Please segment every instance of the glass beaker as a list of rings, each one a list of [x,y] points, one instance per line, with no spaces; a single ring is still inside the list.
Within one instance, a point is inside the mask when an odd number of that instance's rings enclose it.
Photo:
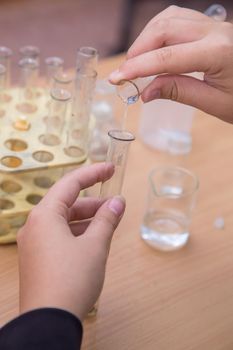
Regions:
[[[89,70],[96,70],[96,68],[98,60],[98,52],[95,48],[91,47],[82,47],[77,50],[76,68],[78,70],[84,70],[82,71]]]
[[[50,94],[51,98],[49,105],[49,114],[45,119],[46,129],[45,133],[39,137],[40,141],[45,145],[54,146],[60,144],[62,141],[62,132],[64,127],[68,104],[71,98],[70,92],[66,90],[57,88],[51,90]]]
[[[150,246],[159,250],[166,251],[170,251],[178,249],[184,246],[188,241],[190,234],[191,215],[196,203],[196,196],[199,185],[199,182],[197,178],[193,173],[186,169],[178,167],[160,167],[153,169],[149,175],[149,186],[146,209],[141,228],[141,238]]]
[[[108,134],[110,139],[109,146],[106,159],[106,162],[110,162],[114,164],[115,170],[113,176],[108,180],[104,182],[101,186],[100,194],[101,198],[107,198],[111,196],[120,195],[121,193],[126,167],[129,148],[131,142],[135,139],[134,135],[127,131],[123,130],[111,130]]]

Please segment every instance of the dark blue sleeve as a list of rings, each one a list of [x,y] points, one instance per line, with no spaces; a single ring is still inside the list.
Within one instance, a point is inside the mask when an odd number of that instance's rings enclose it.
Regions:
[[[63,310],[52,308],[44,308],[31,311],[22,315],[6,324],[0,331],[0,349],[3,350],[77,350],[81,348],[82,335],[83,331],[81,322],[72,314]]]

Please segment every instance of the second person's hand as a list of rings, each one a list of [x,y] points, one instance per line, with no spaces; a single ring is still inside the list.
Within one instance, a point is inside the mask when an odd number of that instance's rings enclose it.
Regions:
[[[233,123],[233,25],[229,23],[220,23],[196,11],[175,6],[171,6],[152,19],[145,28],[128,51],[126,61],[114,72],[110,76],[110,81],[115,84],[124,79],[128,80],[153,75],[158,75],[142,93],[142,101],[147,102],[157,98],[170,99],[194,106],[227,122]],[[182,75],[190,72],[204,72],[204,80],[198,80],[193,77]]]

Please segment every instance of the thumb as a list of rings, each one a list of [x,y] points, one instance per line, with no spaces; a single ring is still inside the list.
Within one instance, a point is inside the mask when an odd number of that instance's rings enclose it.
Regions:
[[[124,197],[120,196],[115,196],[105,201],[103,205],[99,208],[94,217],[87,230],[86,231],[86,235],[94,235],[98,236],[99,240],[101,240],[108,246],[110,245],[113,234],[119,223],[122,217],[125,210],[125,201]]]
[[[143,102],[147,102],[151,101],[155,99],[168,99],[192,106],[202,110],[209,114],[214,115],[218,117],[221,116],[225,107],[221,103],[224,92],[221,91],[209,85],[204,81],[189,76],[179,75],[163,75],[155,78],[143,91],[141,97]],[[225,99],[226,102],[226,96]]]

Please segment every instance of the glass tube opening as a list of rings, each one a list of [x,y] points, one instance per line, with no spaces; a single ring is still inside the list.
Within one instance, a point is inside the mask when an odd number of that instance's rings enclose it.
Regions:
[[[80,48],[79,48],[78,52],[87,57],[94,57],[98,55],[98,52],[95,48],[91,47],[82,47]]]
[[[98,59],[98,52],[95,48],[91,47],[82,47],[78,49],[77,54],[76,68],[79,70],[80,69],[84,71],[87,69],[90,69],[95,70],[96,68],[97,63]]]
[[[7,47],[3,46],[0,46],[0,59],[3,58],[7,58],[11,57],[13,53],[11,49]]]
[[[120,141],[127,141],[129,142],[134,140],[135,139],[134,135],[127,131],[123,130],[110,130],[108,133],[109,136],[114,139]]]
[[[37,59],[39,57],[40,53],[40,49],[38,47],[30,45],[26,45],[28,46],[21,47],[19,51],[22,57],[29,58]]]

